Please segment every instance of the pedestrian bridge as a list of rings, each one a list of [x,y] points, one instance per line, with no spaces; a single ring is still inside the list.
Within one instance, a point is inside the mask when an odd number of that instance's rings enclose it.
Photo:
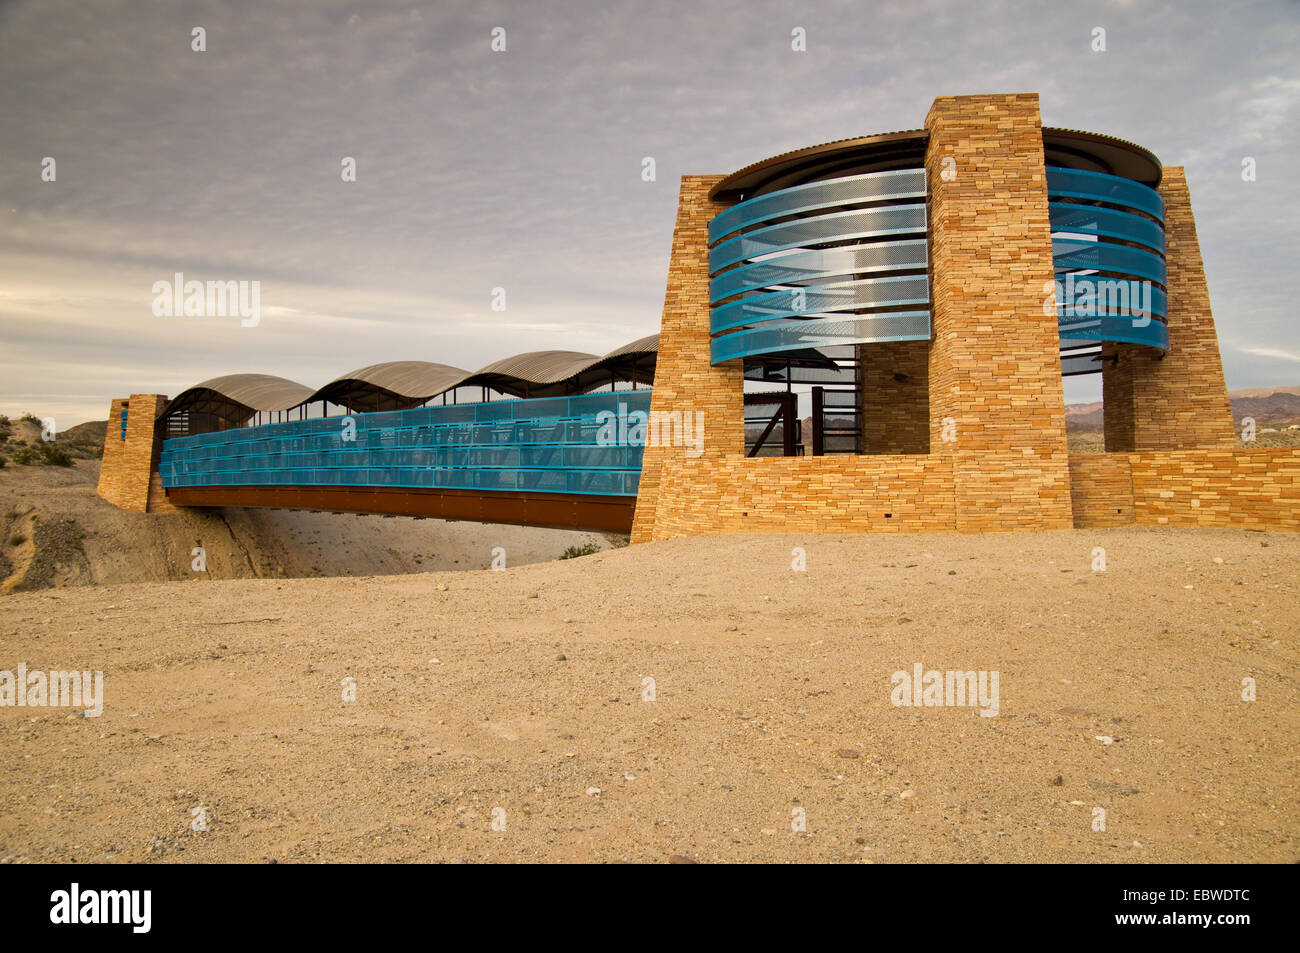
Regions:
[[[614,421],[649,411],[651,390],[638,389],[541,398],[501,400],[305,419],[164,438],[157,469],[168,502],[184,507],[257,506],[467,520],[598,531],[631,532],[644,447],[622,440]]]

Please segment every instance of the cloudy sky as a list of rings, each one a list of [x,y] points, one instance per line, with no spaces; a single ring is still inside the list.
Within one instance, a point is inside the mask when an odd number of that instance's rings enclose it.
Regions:
[[[694,0],[687,2],[450,2],[306,0],[0,0],[0,413],[53,414],[61,427],[105,416],[109,398],[135,392],[175,393],[207,377],[241,370],[278,374],[316,387],[346,370],[388,359],[426,359],[471,368],[525,349],[562,348],[600,353],[658,329],[679,175],[730,172],[772,154],[833,139],[920,126],[935,95],[1039,91],[1044,123],[1128,137],[1187,169],[1230,388],[1300,383],[1300,324],[1289,280],[1300,244],[1300,6],[1292,2],[897,3]],[[188,279],[261,282],[261,324],[242,328],[238,318],[155,317],[153,285],[179,271]],[[1100,385],[1067,381],[1069,399],[1088,398]],[[642,157],[656,158],[657,182],[641,181]],[[807,52],[791,51],[792,28],[806,29]],[[342,181],[342,158],[356,159],[356,182]],[[1241,181],[1245,156],[1256,159],[1257,181]],[[491,50],[493,28],[506,29],[506,52]],[[1093,28],[1106,29],[1106,52],[1091,50]],[[506,311],[491,310],[494,287],[506,288]],[[193,51],[193,28],[204,28],[206,51]],[[44,158],[54,157],[55,181],[42,181]]]

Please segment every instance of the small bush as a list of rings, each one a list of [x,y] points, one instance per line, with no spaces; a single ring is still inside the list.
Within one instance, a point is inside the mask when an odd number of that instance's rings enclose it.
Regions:
[[[581,557],[591,555],[600,551],[599,545],[593,541],[589,540],[580,546],[570,546],[557,558],[562,559],[568,559]]]
[[[61,448],[57,447],[54,443],[42,443],[41,450],[44,464],[53,466],[68,467],[72,466],[73,461],[70,455]]]
[[[41,424],[41,419],[30,412],[27,412],[22,415],[21,420],[39,425]]]
[[[73,462],[69,454],[59,447],[52,443],[43,442],[33,445],[25,446],[14,455],[14,462],[23,466],[38,465],[67,467],[72,466]]]
[[[12,535],[9,539],[9,545],[15,547],[23,544],[26,540],[26,536],[20,533]]]

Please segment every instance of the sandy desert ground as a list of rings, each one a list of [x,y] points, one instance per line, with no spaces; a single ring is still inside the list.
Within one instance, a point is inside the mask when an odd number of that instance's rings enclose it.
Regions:
[[[0,860],[15,861],[370,861],[1293,862],[1300,858],[1297,577],[1300,537],[1280,532],[1127,529],[988,536],[732,537],[680,540],[507,569],[360,578],[250,579],[92,586],[14,593],[0,598],[0,668],[103,670],[104,713],[92,719],[62,709],[0,708]],[[999,716],[982,718],[973,707],[894,707],[890,674],[919,663],[927,668],[999,672]],[[806,550],[806,572],[792,571],[793,548]],[[1092,571],[1094,547],[1105,548],[1106,571]],[[1256,681],[1257,701],[1243,701],[1243,678]],[[343,680],[355,679],[356,701],[343,700]],[[1105,830],[1093,830],[1096,807],[1105,810]]]
[[[596,533],[378,516],[250,509],[194,511],[146,515],[119,510],[96,496],[99,460],[78,460],[70,468],[10,466],[0,469],[0,591],[143,581],[315,577],[400,574],[425,571],[488,568],[493,562],[493,548],[504,549],[507,566],[554,560],[568,548],[588,544],[607,549],[612,538]],[[204,549],[204,574],[194,572],[195,547]]]

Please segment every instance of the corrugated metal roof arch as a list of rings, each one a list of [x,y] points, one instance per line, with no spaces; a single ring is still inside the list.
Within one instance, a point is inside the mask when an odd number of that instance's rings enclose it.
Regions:
[[[416,406],[460,386],[483,386],[518,397],[579,393],[618,378],[652,385],[654,362],[646,359],[657,354],[658,334],[644,337],[600,356],[581,352],[554,350],[529,352],[505,358],[472,372],[448,365],[421,361],[398,361],[370,365],[344,374],[315,391],[292,380],[263,374],[233,374],[211,379],[186,389],[168,404],[166,414],[187,410],[213,414],[229,420],[240,422],[255,412],[287,411],[312,402],[325,401],[360,410],[385,410]]]
[[[659,335],[656,333],[639,339],[606,354],[604,359],[633,355],[640,355],[657,354]]]
[[[416,406],[463,383],[470,375],[469,371],[449,365],[420,361],[395,361],[367,366],[340,376],[312,394],[308,402],[325,401],[341,405],[370,408],[374,402],[366,397],[378,398],[377,409],[385,410]]]
[[[558,383],[578,374],[600,360],[600,356],[581,352],[550,350],[523,353],[494,362],[473,373],[474,378],[493,376],[534,384]]]
[[[281,411],[297,406],[311,397],[311,389],[295,381],[272,375],[252,373],[243,373],[220,376],[201,382],[181,393],[168,406],[169,411],[182,402],[198,399],[197,392],[206,391],[255,411]]]

